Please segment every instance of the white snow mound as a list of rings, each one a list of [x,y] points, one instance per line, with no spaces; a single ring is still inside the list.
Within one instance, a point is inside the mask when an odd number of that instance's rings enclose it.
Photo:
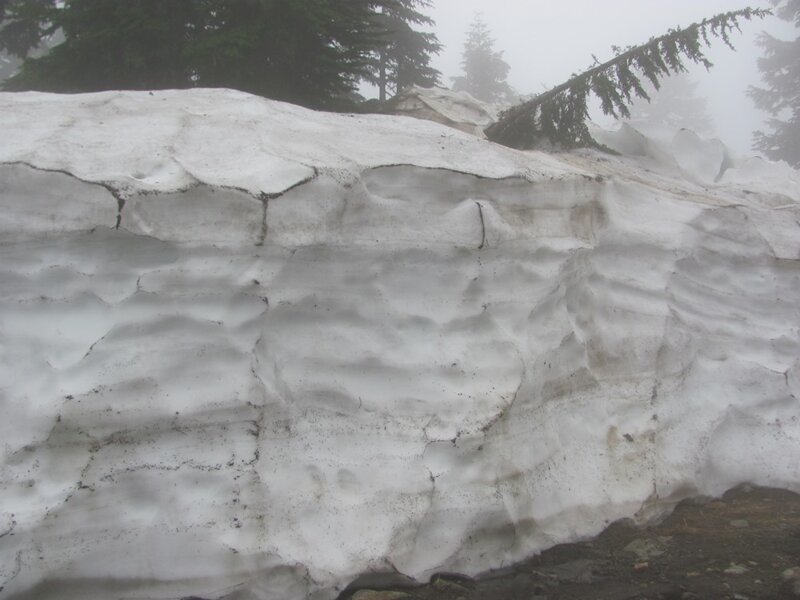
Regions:
[[[800,489],[800,210],[796,171],[762,161],[729,166],[719,178],[704,141],[685,134],[666,150],[630,130],[620,143],[638,157],[589,152],[556,155],[512,151],[433,123],[408,118],[322,114],[232,91],[80,94],[76,96],[0,93],[0,599],[210,598],[276,600],[329,599],[362,572],[399,572],[422,580],[439,570],[475,573],[510,563],[551,545],[594,534],[615,518],[648,515],[690,494],[717,494],[742,481]]]
[[[481,138],[485,138],[484,130],[498,119],[497,111],[494,107],[475,98],[465,91],[458,92],[438,87],[426,88],[418,86],[412,86],[403,90],[389,102],[394,114],[430,120],[470,133]]]

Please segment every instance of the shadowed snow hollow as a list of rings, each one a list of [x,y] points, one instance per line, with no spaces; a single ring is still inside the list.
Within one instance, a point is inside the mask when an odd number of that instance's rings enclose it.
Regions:
[[[421,580],[438,570],[474,573],[514,561],[548,546],[595,533],[613,519],[652,512],[689,494],[718,493],[742,481],[797,488],[800,480],[800,215],[797,172],[768,162],[730,163],[720,176],[702,142],[685,133],[670,149],[656,148],[631,130],[616,135],[638,157],[512,151],[440,125],[406,118],[322,114],[226,90],[80,95],[0,94],[0,599],[219,598],[275,600],[328,599],[360,573],[398,571]]]

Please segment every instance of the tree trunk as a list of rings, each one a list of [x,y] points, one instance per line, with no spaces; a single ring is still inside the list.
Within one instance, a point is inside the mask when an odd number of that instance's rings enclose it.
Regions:
[[[386,64],[385,55],[381,51],[379,59],[379,98],[381,102],[386,101],[386,89],[387,85],[386,76]]]

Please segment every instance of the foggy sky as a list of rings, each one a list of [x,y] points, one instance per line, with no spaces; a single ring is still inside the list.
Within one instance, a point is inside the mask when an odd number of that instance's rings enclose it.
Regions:
[[[425,12],[436,21],[436,32],[445,49],[434,59],[433,66],[442,72],[444,85],[450,87],[452,77],[461,73],[461,55],[467,31],[476,13],[481,13],[495,40],[495,49],[501,50],[510,66],[509,82],[519,93],[538,93],[565,81],[572,74],[586,69],[593,64],[593,52],[601,62],[613,57],[611,46],[637,45],[666,32],[669,28],[682,27],[718,13],[749,7],[770,8],[766,0],[618,0],[433,0],[434,5]],[[737,154],[754,154],[750,149],[752,131],[760,127],[766,114],[756,110],[745,92],[748,85],[761,82],[756,62],[762,51],[755,44],[756,35],[764,29],[787,39],[796,35],[791,25],[774,17],[743,24],[742,34],[736,33],[731,37],[737,51],[733,52],[718,39],[706,53],[715,66],[708,72],[702,67],[691,68],[692,78],[698,82],[700,91],[707,96],[709,112],[713,115],[718,136]]]

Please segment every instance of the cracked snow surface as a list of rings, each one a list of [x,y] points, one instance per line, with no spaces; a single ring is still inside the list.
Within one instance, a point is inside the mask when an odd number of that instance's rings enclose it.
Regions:
[[[800,478],[800,201],[793,186],[758,183],[775,165],[708,175],[675,164],[589,153],[552,156],[509,151],[440,126],[402,118],[325,115],[224,90],[67,96],[0,94],[0,184],[0,599],[207,598],[330,599],[361,573],[397,572],[422,580],[439,570],[473,573],[513,562],[554,544],[589,536],[621,516],[647,519],[688,494],[717,494],[743,481],[798,489]]]

